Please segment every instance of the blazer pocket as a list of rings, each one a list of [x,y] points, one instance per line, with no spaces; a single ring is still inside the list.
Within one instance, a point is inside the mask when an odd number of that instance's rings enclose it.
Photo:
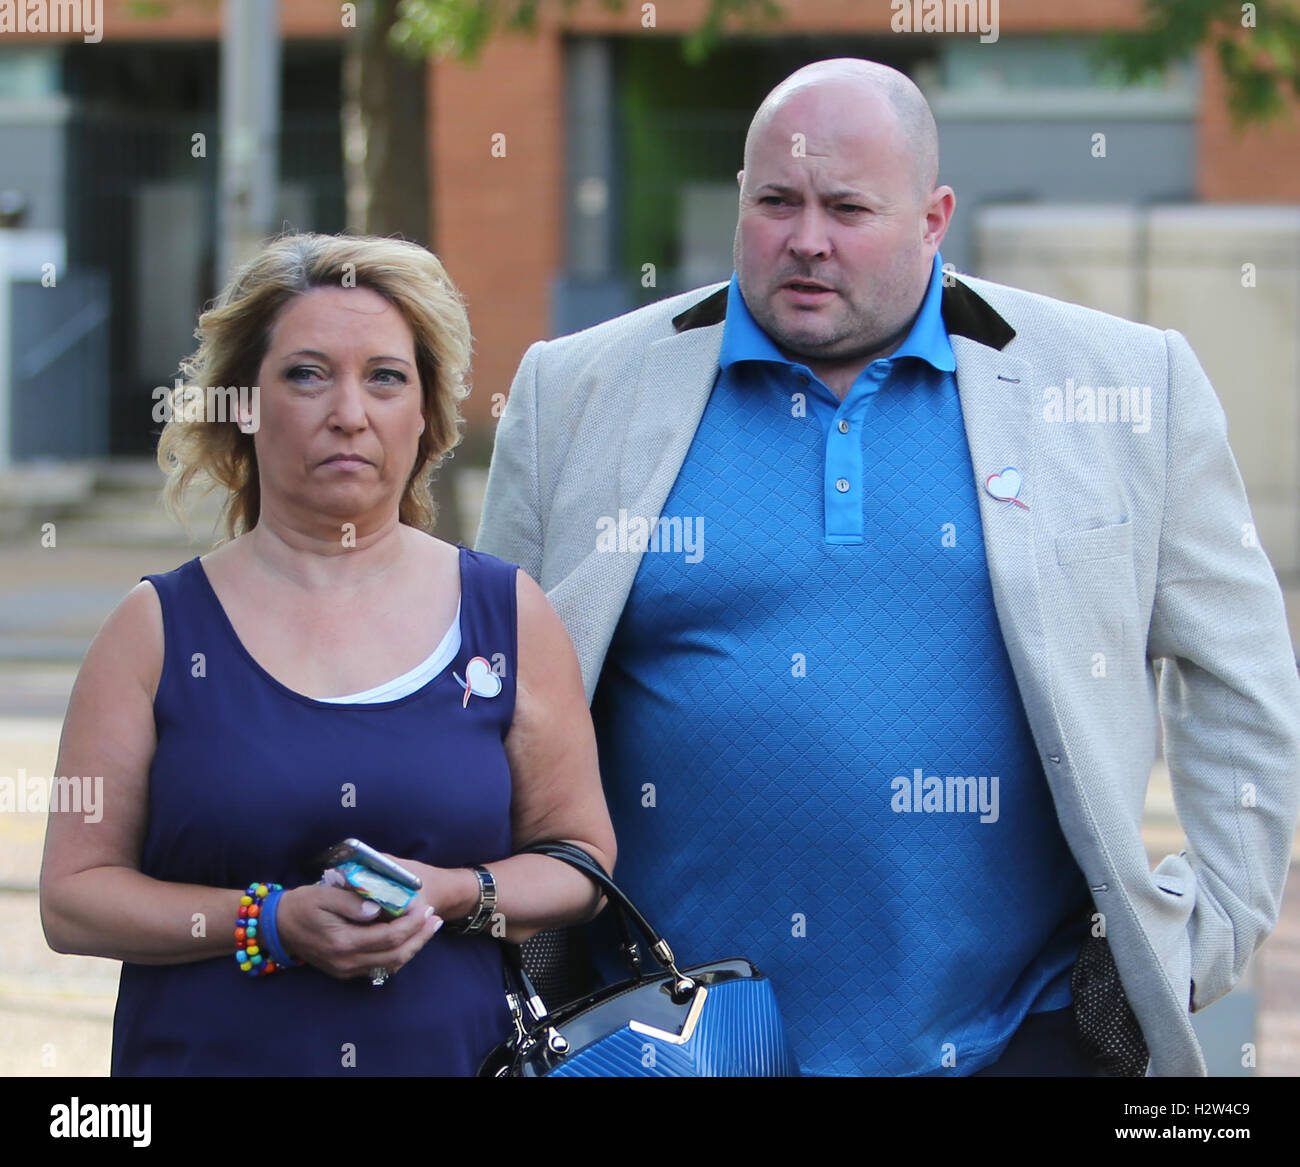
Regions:
[[[1064,656],[1075,664],[1091,662],[1098,651],[1114,661],[1116,667],[1135,658],[1138,647],[1133,632],[1138,620],[1138,604],[1133,562],[1134,541],[1132,520],[1063,533],[1055,538],[1058,595],[1066,602],[1058,634],[1062,639]],[[1106,690],[1117,700],[1122,692],[1122,687],[1113,685]]]
[[[1113,558],[1131,558],[1133,546],[1132,520],[1126,520],[1122,522],[1078,531],[1067,532],[1057,536],[1055,541],[1057,564],[1063,566],[1079,562],[1103,560]]]

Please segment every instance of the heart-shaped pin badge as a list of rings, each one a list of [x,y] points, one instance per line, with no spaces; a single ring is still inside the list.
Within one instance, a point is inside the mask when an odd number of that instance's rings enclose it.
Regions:
[[[462,679],[458,674],[452,674],[465,691],[461,707],[465,708],[471,695],[489,698],[497,696],[502,691],[502,682],[500,677],[494,673],[488,660],[480,656],[471,659],[466,665],[466,678]]]
[[[992,497],[999,501],[1028,510],[1027,505],[1019,500],[1018,496],[1023,486],[1022,475],[1017,468],[1010,466],[997,473],[990,475],[986,480],[986,489]]]

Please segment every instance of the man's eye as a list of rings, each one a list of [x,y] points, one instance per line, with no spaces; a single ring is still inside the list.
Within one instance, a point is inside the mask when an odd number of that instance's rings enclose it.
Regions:
[[[784,197],[772,195],[762,197],[759,201],[764,204],[777,205],[785,204],[787,201]]]
[[[840,204],[838,209],[843,212],[856,213],[866,211],[866,208],[857,205],[849,204]]]

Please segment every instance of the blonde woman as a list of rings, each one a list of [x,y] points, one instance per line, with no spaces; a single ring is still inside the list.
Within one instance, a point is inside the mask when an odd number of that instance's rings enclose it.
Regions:
[[[111,615],[90,649],[71,697],[56,772],[103,775],[103,821],[51,814],[41,880],[41,917],[52,948],[124,961],[114,1029],[113,1074],[467,1074],[508,1029],[495,921],[511,940],[593,916],[598,898],[587,879],[554,859],[516,852],[539,839],[569,839],[612,870],[615,844],[598,777],[595,743],[574,650],[538,585],[511,564],[432,538],[428,478],[457,440],[471,341],[463,303],[435,256],[413,244],[385,239],[295,235],[273,241],[239,273],[199,323],[200,348],[183,369],[189,393],[246,385],[239,417],[216,419],[176,410],[158,446],[172,501],[205,480],[226,491],[227,542],[165,575],[146,577]],[[393,919],[349,888],[319,884],[318,854],[342,838],[355,836],[421,877],[423,887],[405,913]]]

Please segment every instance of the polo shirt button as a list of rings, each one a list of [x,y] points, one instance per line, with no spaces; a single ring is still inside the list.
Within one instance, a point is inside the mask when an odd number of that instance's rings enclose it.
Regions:
[[[850,430],[850,424],[847,420],[841,419],[836,426],[841,434],[847,434]]]
[[[847,479],[841,478],[835,482],[836,488],[839,492],[844,493],[850,489],[850,485]]]

